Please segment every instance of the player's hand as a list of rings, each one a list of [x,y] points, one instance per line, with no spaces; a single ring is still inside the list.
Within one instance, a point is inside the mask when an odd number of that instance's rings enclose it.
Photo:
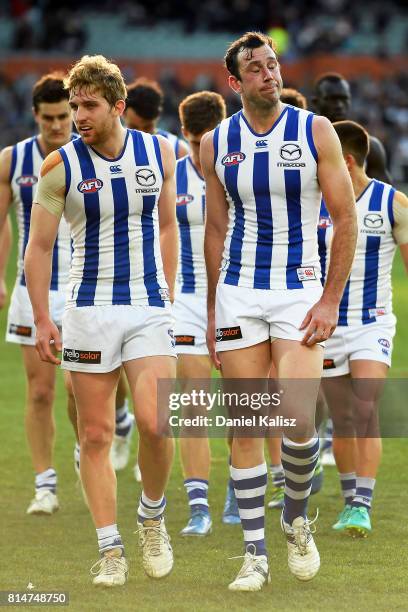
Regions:
[[[215,331],[215,318],[214,314],[208,316],[207,332],[206,336],[206,340],[209,353],[212,362],[214,366],[217,370],[220,370],[221,364],[218,357],[216,350]]]
[[[5,305],[7,298],[7,288],[4,279],[0,279],[0,309],[2,309]]]
[[[301,343],[303,345],[312,346],[317,343],[322,342],[330,337],[334,331],[336,327],[338,319],[338,304],[326,302],[322,297],[307,313],[299,329],[302,330],[306,330]]]
[[[45,319],[37,323],[36,328],[36,348],[42,361],[48,362],[58,366],[62,361],[55,355],[62,350],[62,345],[60,333],[56,325],[49,319]]]

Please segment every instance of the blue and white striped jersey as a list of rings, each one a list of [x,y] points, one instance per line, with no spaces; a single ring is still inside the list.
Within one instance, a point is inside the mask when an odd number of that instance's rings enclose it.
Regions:
[[[70,276],[69,294],[67,298],[67,307],[100,305],[137,304],[163,307],[168,299],[168,288],[164,276],[159,241],[158,202],[163,182],[163,168],[158,137],[134,130],[128,130],[122,152],[117,159],[104,158],[80,139],[66,145],[59,150],[64,161],[66,177],[66,195],[64,215],[70,225],[74,248]]]
[[[168,139],[172,146],[175,154],[176,159],[178,159],[179,151],[180,144],[181,140],[178,136],[172,133],[167,131],[160,128],[156,129],[156,134],[160,135]]]
[[[205,209],[205,181],[194,166],[190,156],[177,160],[176,170],[177,206],[176,210],[180,237],[179,261],[177,282],[179,290],[183,293],[206,293],[207,281],[204,257],[204,231]]]
[[[12,194],[12,203],[15,207],[17,220],[18,234],[17,269],[17,282],[25,286],[24,263],[24,256],[28,241],[29,235],[32,204],[34,195],[34,187],[38,181],[41,166],[44,158],[38,142],[37,135],[15,144],[12,150],[12,160],[10,172],[10,183]],[[70,235],[67,223],[62,218],[53,252],[52,265],[52,274],[50,286],[50,290],[64,290],[68,282],[71,254]]]
[[[350,275],[340,304],[338,326],[356,326],[373,323],[377,320],[387,321],[388,315],[392,315],[392,296],[391,275],[393,258],[397,246],[393,236],[394,217],[393,212],[393,201],[395,190],[389,185],[373,179],[356,201],[356,206],[358,229],[357,245]],[[328,221],[325,235],[319,234],[319,249],[327,270],[329,262],[330,248],[333,233],[332,222]]]
[[[313,113],[287,105],[269,132],[262,134],[255,133],[241,111],[221,122],[214,133],[215,171],[224,186],[229,207],[229,223],[225,242],[220,282],[240,286],[263,289],[293,289],[320,286],[320,268],[316,233],[321,195],[317,179],[317,152],[313,141],[312,130]]]
[[[327,240],[326,236],[328,228],[332,225],[332,222],[324,201],[322,197],[321,204],[320,213],[318,227],[318,249],[320,261],[321,271],[321,281],[323,286],[325,283],[327,272],[327,261],[328,251]]]

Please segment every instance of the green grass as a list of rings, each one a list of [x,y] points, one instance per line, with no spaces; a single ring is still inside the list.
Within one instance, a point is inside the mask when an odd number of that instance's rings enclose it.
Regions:
[[[316,539],[322,559],[321,571],[312,583],[299,583],[287,572],[286,545],[279,528],[279,512],[267,511],[267,539],[269,547],[272,585],[259,594],[231,594],[226,587],[240,566],[241,560],[228,560],[228,557],[242,554],[241,528],[221,525],[221,517],[227,473],[225,443],[221,440],[211,440],[213,454],[210,495],[214,526],[212,535],[204,540],[183,540],[177,534],[187,521],[187,508],[178,458],[175,463],[168,489],[167,527],[172,537],[176,566],[169,577],[161,581],[152,581],[143,575],[136,535],[132,535],[136,527],[135,514],[140,487],[133,479],[131,466],[118,475],[118,522],[125,544],[130,567],[129,581],[124,588],[100,591],[92,587],[88,570],[97,557],[95,532],[88,512],[83,503],[73,470],[73,436],[65,411],[65,404],[60,375],[56,404],[57,433],[55,466],[59,475],[59,494],[61,510],[52,517],[26,517],[25,512],[33,492],[33,476],[23,428],[25,385],[19,347],[4,344],[5,311],[0,314],[0,359],[1,385],[0,404],[1,444],[1,512],[0,539],[2,546],[0,569],[0,590],[24,590],[30,580],[38,590],[69,591],[71,611],[189,610],[240,610],[255,609],[293,611],[371,610],[406,610],[408,601],[406,570],[408,564],[406,511],[408,498],[407,440],[384,440],[384,457],[376,488],[372,535],[366,540],[352,540],[334,533],[330,527],[342,505],[334,468],[326,468],[324,489],[311,501],[310,516],[319,506],[320,514]],[[400,318],[395,347],[393,373],[399,377],[407,374],[406,352],[408,328],[404,318],[408,305],[408,294],[401,261],[397,259],[394,272],[394,291],[395,309]]]

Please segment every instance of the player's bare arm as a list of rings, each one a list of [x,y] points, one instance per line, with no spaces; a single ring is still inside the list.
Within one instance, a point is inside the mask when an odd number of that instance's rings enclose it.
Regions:
[[[5,275],[11,244],[11,226],[7,218],[12,199],[12,193],[10,183],[10,174],[12,154],[12,147],[7,147],[0,153],[0,309],[4,306],[7,295],[7,291],[5,281]]]
[[[216,289],[219,277],[224,244],[228,223],[228,206],[225,195],[225,191],[216,174],[214,166],[213,131],[210,131],[202,138],[200,150],[201,165],[206,184],[206,217],[204,247],[208,285],[207,303],[208,315],[207,342],[210,356],[216,368],[219,369],[220,363],[215,351],[215,303]]]
[[[403,193],[399,191],[396,191],[394,196],[393,207],[395,223],[394,222],[393,234],[396,241],[399,246],[401,255],[404,263],[407,274],[408,274],[408,197]]]
[[[175,281],[177,271],[178,253],[178,233],[176,215],[176,196],[175,173],[175,157],[172,146],[166,138],[158,136],[163,164],[164,178],[161,192],[158,203],[158,207],[160,234],[160,244],[163,263],[163,269],[166,280],[169,287],[171,301],[173,302]]]
[[[322,193],[333,223],[333,238],[331,250],[330,264],[322,297],[319,301],[307,314],[300,328],[306,330],[302,343],[310,345],[328,338],[333,332],[337,324],[339,304],[350,272],[355,250],[357,235],[357,224],[355,208],[355,200],[351,181],[342,154],[341,146],[336,133],[329,120],[324,117],[315,117],[313,123],[313,135],[318,154],[318,178]]]
[[[369,140],[369,152],[366,161],[366,172],[368,176],[389,184],[392,184],[392,178],[386,167],[387,158],[384,146],[383,145],[380,140],[370,135]]]
[[[7,297],[7,289],[6,285],[5,278],[9,256],[11,248],[12,240],[12,231],[10,219],[8,216],[0,234],[0,309],[4,307]]]
[[[65,185],[55,187],[50,185],[55,181],[50,181],[51,173],[55,173],[63,162],[59,152],[55,151],[46,158],[42,166],[36,199],[33,204],[31,216],[30,234],[24,260],[24,267],[27,287],[32,305],[36,327],[36,347],[42,360],[57,365],[61,362],[52,351],[52,343],[57,351],[61,350],[61,340],[59,331],[55,324],[51,321],[49,311],[49,290],[51,278],[52,258],[53,249],[58,231],[62,210],[51,212],[44,199],[63,202]]]

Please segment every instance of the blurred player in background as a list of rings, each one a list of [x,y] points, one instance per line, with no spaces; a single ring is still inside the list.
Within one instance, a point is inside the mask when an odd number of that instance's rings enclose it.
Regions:
[[[70,225],[74,246],[70,275],[70,289],[63,320],[63,368],[70,370],[77,404],[79,434],[81,446],[81,478],[95,525],[101,558],[92,568],[94,585],[117,586],[125,584],[128,570],[123,544],[116,523],[116,479],[109,455],[114,430],[115,394],[122,363],[126,372],[140,435],[139,456],[143,485],[138,511],[138,528],[145,572],[156,579],[167,575],[173,567],[173,556],[163,517],[166,502],[164,495],[174,451],[174,441],[164,434],[157,405],[157,382],[159,377],[174,378],[176,365],[169,290],[173,291],[177,262],[177,229],[175,211],[175,157],[170,143],[164,138],[123,129],[120,119],[125,107],[126,89],[120,69],[102,56],[84,56],[70,71],[66,84],[75,123],[80,137],[47,157],[42,167],[32,218],[32,227],[25,259],[25,267],[30,295],[37,322],[37,348],[43,361],[59,364],[50,344],[61,350],[60,334],[48,315],[47,292],[51,260],[50,253],[63,213]]]
[[[186,143],[175,135],[158,127],[158,123],[163,109],[164,94],[158,82],[141,77],[127,86],[127,96],[124,118],[127,127],[148,133],[161,135],[168,139],[173,146],[176,159],[182,158],[189,153]]]
[[[8,216],[6,222],[0,234],[0,309],[4,307],[7,299],[7,288],[5,280],[8,260],[11,248],[12,242],[12,233],[11,222]]]
[[[282,79],[272,39],[251,31],[231,44],[225,57],[231,88],[242,98],[243,110],[223,121],[217,129],[204,137],[201,147],[201,162],[206,182],[207,208],[205,251],[208,279],[208,344],[211,357],[226,379],[268,378],[273,359],[279,379],[309,378],[313,388],[306,397],[296,399],[297,406],[301,402],[302,426],[296,435],[285,427],[282,445],[282,461],[285,473],[285,498],[281,525],[286,536],[290,571],[300,580],[311,580],[319,570],[320,560],[306,514],[312,479],[319,454],[319,442],[314,425],[317,394],[323,363],[323,349],[319,344],[329,337],[336,324],[339,303],[352,261],[355,244],[355,214],[353,193],[336,134],[328,120],[303,110],[283,105],[280,101]],[[231,471],[244,534],[245,548],[243,565],[229,590],[259,591],[270,580],[264,529],[264,509],[267,474],[262,437],[233,437]],[[323,290],[321,286],[316,232],[321,196],[320,187],[329,203],[336,226],[329,277]]]
[[[12,295],[8,314],[6,340],[21,345],[23,361],[27,380],[27,399],[25,419],[26,433],[35,474],[35,496],[27,510],[27,514],[51,514],[59,508],[57,494],[57,475],[53,465],[53,451],[55,436],[55,424],[53,412],[56,372],[54,367],[41,361],[35,349],[35,325],[23,268],[23,259],[28,240],[34,189],[38,179],[42,162],[47,155],[72,139],[72,123],[67,91],[63,87],[63,76],[59,74],[46,74],[34,85],[32,97],[34,117],[39,130],[39,134],[4,149],[0,157],[0,230],[3,225],[10,207],[14,206],[16,210],[18,233],[17,279]],[[60,226],[52,256],[52,271],[49,288],[50,315],[55,324],[60,327],[64,307],[71,253],[69,226],[63,221]],[[71,421],[76,431],[76,409],[67,372],[65,379],[68,395],[68,410]],[[5,283],[2,277],[0,284]],[[0,272],[6,272],[3,267]]]
[[[187,96],[178,107],[183,136],[189,144],[191,154],[177,161],[176,168],[177,214],[180,242],[179,260],[177,286],[174,305],[176,350],[178,355],[177,376],[185,381],[184,391],[188,391],[189,379],[211,379],[211,364],[206,343],[207,317],[206,299],[207,291],[207,283],[204,254],[205,186],[200,160],[200,143],[203,136],[210,130],[214,129],[226,116],[225,102],[218,93],[203,91]],[[210,533],[212,524],[208,504],[208,493],[210,466],[210,449],[208,439],[204,431],[202,436],[189,437],[188,431],[182,431],[179,439],[181,459],[185,479],[184,484],[188,497],[191,516],[186,527],[180,533],[184,536],[202,536]]]
[[[371,530],[370,510],[377,472],[380,464],[382,448],[378,419],[377,402],[382,386],[375,383],[385,379],[390,366],[396,321],[392,309],[391,269],[394,255],[398,245],[408,273],[408,197],[387,184],[370,178],[364,168],[369,148],[369,136],[362,126],[349,120],[332,124],[341,141],[343,154],[351,178],[356,199],[358,226],[358,241],[351,272],[340,305],[338,326],[325,347],[324,388],[334,422],[333,448],[339,473],[345,506],[333,528],[358,536],[366,536]],[[326,231],[327,262],[329,261],[332,228],[330,224]],[[350,437],[350,425],[353,421],[357,437]]]

